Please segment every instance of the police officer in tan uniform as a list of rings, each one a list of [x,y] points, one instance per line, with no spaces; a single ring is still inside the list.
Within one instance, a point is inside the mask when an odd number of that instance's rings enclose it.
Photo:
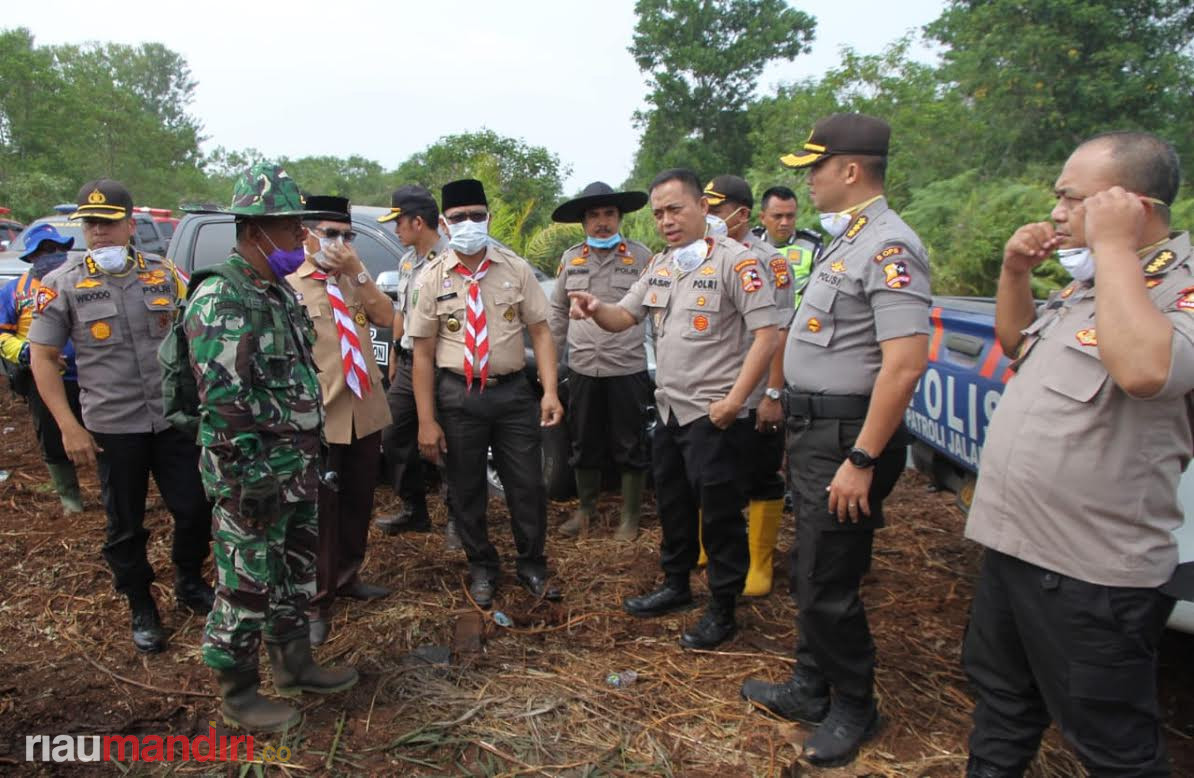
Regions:
[[[202,615],[210,610],[215,596],[201,570],[210,548],[211,508],[199,479],[197,443],[165,421],[158,347],[170,332],[178,303],[185,295],[185,286],[168,260],[136,250],[130,243],[135,233],[132,196],[122,184],[106,178],[84,184],[71,219],[81,219],[89,251],[83,256],[73,256],[42,280],[29,333],[32,369],[38,390],[61,429],[65,451],[75,465],[97,465],[107,517],[104,556],[113,574],[115,588],[130,600],[133,645],[141,652],[157,652],[165,648],[165,637],[150,586],[155,577],[146,555],[148,532],[143,525],[149,476],[151,472],[175,524],[171,557],[176,567],[175,592],[177,602]],[[83,420],[81,425],[68,404],[60,372],[59,355],[68,339],[75,344]]]
[[[794,496],[799,554],[792,565],[798,610],[797,666],[791,680],[777,685],[748,679],[741,693],[781,716],[820,725],[805,745],[804,758],[818,767],[852,761],[862,743],[875,733],[879,718],[874,696],[874,646],[859,593],[861,578],[869,570],[874,530],[883,525],[882,503],[904,469],[907,446],[902,417],[927,362],[930,296],[928,258],[918,237],[887,204],[883,194],[890,129],[882,120],[859,114],[836,114],[818,122],[801,154],[783,157],[785,165],[809,169],[809,194],[832,240],[820,255],[787,339],[784,361],[789,479]]]
[[[580,507],[560,528],[562,534],[573,537],[584,533],[595,514],[604,469],[611,461],[621,471],[622,517],[614,538],[630,541],[637,536],[648,461],[646,413],[653,387],[648,373],[642,324],[612,336],[587,320],[570,323],[568,291],[586,290],[608,303],[617,303],[642,274],[651,257],[651,251],[641,243],[621,237],[620,228],[623,215],[640,209],[648,201],[646,192],[617,192],[601,181],[586,186],[579,197],[561,204],[551,216],[555,222],[583,224],[586,240],[567,249],[561,257],[557,281],[553,289],[549,322],[558,353],[566,353],[569,371],[567,420],[572,443],[571,463],[575,476]]]
[[[449,250],[429,262],[414,284],[413,311],[406,328],[414,340],[413,378],[419,421],[418,441],[421,453],[430,460],[444,459],[458,527],[470,568],[469,596],[481,607],[491,606],[499,572],[499,558],[488,537],[486,510],[488,500],[487,453],[490,449],[505,490],[518,557],[517,578],[534,597],[560,599],[559,589],[548,580],[544,550],[546,527],[546,499],[543,481],[539,427],[559,424],[564,416],[556,388],[556,353],[547,322],[548,302],[527,261],[488,240],[488,203],[480,181],[466,179],[447,183],[441,191],[442,222],[449,235]],[[543,394],[538,402],[525,374],[524,329],[530,335]]]
[[[448,238],[439,231],[439,209],[430,191],[419,185],[405,185],[393,190],[390,211],[377,219],[383,223],[392,222],[398,239],[410,249],[401,259],[393,325],[394,344],[390,364],[390,384],[387,396],[393,421],[384,434],[383,442],[392,474],[394,491],[402,498],[402,510],[396,514],[377,517],[376,524],[389,535],[410,531],[425,532],[431,529],[422,463],[418,453],[417,438],[418,421],[411,375],[414,339],[405,330],[405,322],[411,315],[415,280],[428,262],[447,251]],[[453,520],[449,518],[445,540],[447,548],[461,548]]]
[[[650,316],[657,358],[656,399],[660,421],[654,433],[652,454],[657,507],[663,530],[660,561],[666,579],[655,591],[625,600],[624,609],[636,616],[654,616],[691,606],[690,572],[697,565],[701,535],[708,555],[708,581],[711,599],[701,621],[681,635],[682,646],[710,649],[736,634],[735,605],[747,575],[748,553],[742,511],[753,441],[747,400],[763,378],[777,344],[773,292],[764,266],[756,254],[731,239],[705,236],[707,204],[698,179],[690,170],[670,169],[657,175],[650,189],[650,201],[658,229],[669,247],[655,256],[644,274],[615,306],[585,291],[571,291],[573,318],[593,318],[603,329],[620,333]]]
[[[965,535],[986,547],[963,651],[963,665],[977,693],[967,775],[988,778],[1023,775],[1052,719],[1092,776],[1165,776],[1170,774],[1157,698],[1157,647],[1176,596],[1191,599],[1190,565],[1179,566],[1174,532],[1184,521],[1176,487],[1194,449],[1191,392],[1194,388],[1194,264],[1188,232],[1170,232],[1169,211],[1179,188],[1181,166],[1172,145],[1144,131],[1097,135],[1072,153],[1056,181],[1052,220],[1020,227],[1005,246],[996,302],[996,331],[1005,353],[1015,356],[1011,378],[990,423]],[[1056,251],[1074,279],[1038,310],[1030,288],[1031,271]]]
[[[784,482],[779,473],[783,457],[783,413],[780,402],[783,385],[783,348],[776,348],[767,376],[748,399],[749,418],[755,439],[751,449],[751,478],[747,487],[748,505],[747,520],[750,566],[743,592],[744,596],[765,596],[772,588],[773,554],[783,513]],[[782,344],[785,339],[795,312],[791,274],[785,258],[771,245],[756,238],[749,230],[754,199],[749,184],[739,176],[721,175],[709,182],[704,190],[710,213],[725,222],[728,237],[751,249],[764,265],[774,285],[776,323]]]
[[[367,601],[389,594],[390,589],[361,581],[359,573],[364,560],[380,456],[381,431],[391,420],[370,337],[370,326],[388,327],[393,321],[393,302],[377,286],[352,246],[354,234],[347,198],[310,195],[305,204],[308,209],[341,216],[307,224],[306,258],[297,271],[286,277],[315,327],[314,352],[324,407],[324,437],[328,450],[319,490],[319,539],[316,566],[317,591],[309,604],[309,627],[312,645],[321,645],[328,635],[331,607],[337,595]]]

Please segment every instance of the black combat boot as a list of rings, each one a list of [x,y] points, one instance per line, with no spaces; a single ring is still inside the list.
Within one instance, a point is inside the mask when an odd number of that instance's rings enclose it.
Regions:
[[[881,721],[874,699],[864,702],[850,701],[838,695],[833,698],[828,715],[804,745],[803,758],[816,767],[825,768],[842,766],[854,760],[861,746],[876,735]]]
[[[222,699],[221,710],[222,719],[228,725],[252,732],[268,733],[281,731],[298,725],[302,717],[299,711],[287,704],[266,699],[259,694],[260,679],[257,667],[246,669],[229,669],[216,671]]]
[[[680,639],[681,645],[686,648],[699,649],[711,649],[732,638],[738,632],[734,616],[735,607],[733,599],[726,600],[714,599],[710,601],[700,621],[693,627],[684,632]]]
[[[146,588],[128,592],[131,617],[132,639],[136,649],[143,653],[155,653],[163,651],[166,646],[166,639],[156,604],[150,590]]]
[[[829,685],[819,673],[805,670],[798,665],[790,679],[784,683],[774,684],[755,679],[749,679],[742,685],[740,693],[743,698],[761,705],[777,716],[786,719],[811,724],[819,724],[826,718],[830,705]]]
[[[1001,768],[972,754],[968,758],[967,770],[965,774],[966,778],[1022,778],[1025,769],[1009,769]]]
[[[213,588],[202,576],[199,570],[189,571],[178,569],[175,576],[175,596],[178,606],[186,608],[198,615],[206,616],[213,607],[215,596]]]
[[[287,697],[299,696],[303,691],[321,694],[329,694],[347,690],[355,685],[359,679],[358,671],[353,667],[325,668],[316,663],[311,650],[311,642],[308,635],[280,643],[267,641],[267,651],[272,668],[275,688],[279,695]]]

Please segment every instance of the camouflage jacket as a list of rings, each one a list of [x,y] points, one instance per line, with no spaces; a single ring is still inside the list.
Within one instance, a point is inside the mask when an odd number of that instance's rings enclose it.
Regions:
[[[321,448],[322,398],[311,352],[315,330],[288,285],[268,282],[236,252],[227,263],[245,274],[244,283],[233,283],[216,275],[201,281],[187,305],[183,322],[199,396],[199,443],[202,448],[200,470],[210,499],[239,499],[242,488],[258,493],[276,488],[283,504],[316,500],[318,485],[317,466]]]

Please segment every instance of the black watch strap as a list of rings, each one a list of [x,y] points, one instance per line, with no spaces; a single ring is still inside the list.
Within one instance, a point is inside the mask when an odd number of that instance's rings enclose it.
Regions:
[[[864,449],[857,447],[853,447],[849,452],[847,458],[854,466],[865,469],[873,467],[876,462],[876,458],[872,456]]]

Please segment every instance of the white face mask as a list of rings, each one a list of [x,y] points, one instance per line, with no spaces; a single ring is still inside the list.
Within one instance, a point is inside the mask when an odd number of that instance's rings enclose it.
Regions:
[[[343,239],[339,237],[332,239],[316,235],[321,250],[311,255],[311,259],[320,269],[327,270],[331,269],[331,264],[324,253],[329,246],[337,244],[343,245]]]
[[[708,245],[704,238],[689,244],[678,248],[673,251],[673,261],[681,273],[686,273],[692,271],[704,261],[708,254]]]
[[[819,219],[823,230],[833,238],[840,237],[847,229],[853,218],[853,214],[846,212],[837,212],[835,213],[823,213],[819,214]]]
[[[487,246],[489,241],[488,232],[488,219],[483,222],[474,222],[467,219],[457,224],[448,224],[449,238],[449,247],[458,252],[467,255],[477,254]]]
[[[712,214],[707,214],[705,218],[707,223],[706,235],[710,237],[725,237],[728,233],[728,227],[726,222],[719,217]]]
[[[127,250],[125,246],[112,246],[103,248],[91,250],[90,255],[103,270],[110,273],[118,272],[124,269],[128,260]]]
[[[1078,281],[1088,281],[1094,278],[1095,272],[1095,265],[1092,253],[1089,248],[1057,249],[1058,260],[1071,276]]]

